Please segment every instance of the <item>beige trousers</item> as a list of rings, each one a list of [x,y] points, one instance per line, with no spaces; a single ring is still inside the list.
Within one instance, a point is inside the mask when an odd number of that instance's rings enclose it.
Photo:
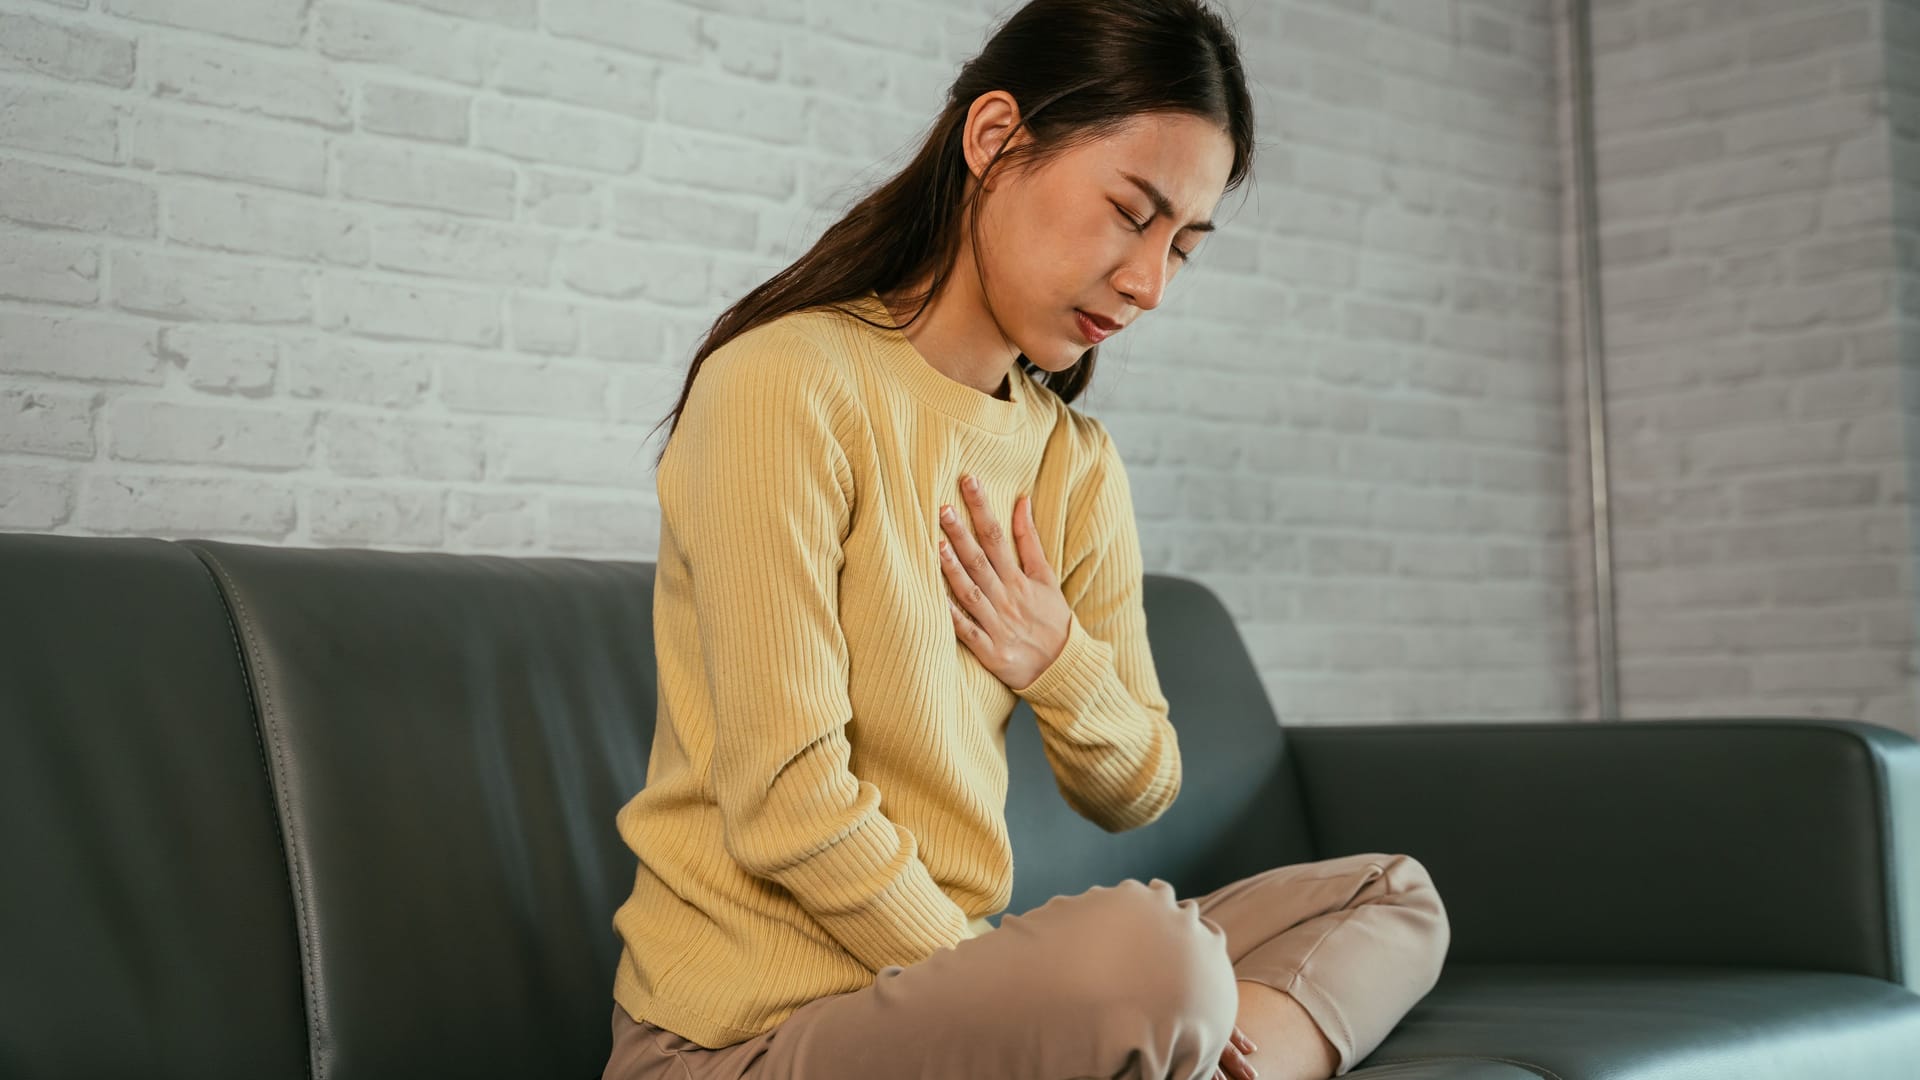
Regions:
[[[1086,1080],[1208,1080],[1228,1044],[1238,1009],[1237,980],[1253,980],[1293,995],[1337,1050],[1341,1076],[1367,1056],[1437,981],[1451,939],[1445,909],[1424,866],[1407,855],[1363,854],[1273,868],[1196,898],[1177,899],[1167,881],[1131,879],[1055,898],[1021,915],[1004,915],[998,928],[907,967],[888,966],[864,989],[810,1001],[774,1028],[741,1043],[710,1050],[613,1007],[613,1047],[602,1080]]]

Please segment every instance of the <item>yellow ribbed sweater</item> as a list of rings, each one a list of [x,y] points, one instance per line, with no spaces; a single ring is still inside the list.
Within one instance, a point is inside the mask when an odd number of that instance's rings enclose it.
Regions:
[[[1181,757],[1147,643],[1138,535],[1126,473],[1105,427],[1016,369],[1005,401],[942,375],[899,330],[874,328],[841,311],[819,308],[787,315],[733,338],[703,361],[656,475],[661,521],[653,611],[659,698],[646,784],[617,814],[617,828],[639,859],[633,892],[612,917],[623,946],[612,992],[627,1013],[715,1049],[767,1032],[808,1001],[869,986],[887,965],[907,966],[983,932],[1010,900],[1014,870],[1007,831],[1005,732],[1017,695],[979,662],[955,631],[937,548],[943,502],[969,522],[959,476],[977,475],[996,520],[1009,529],[1015,496],[1030,491],[1037,534],[1074,614],[1063,651],[1020,696],[1031,704],[1054,775],[1071,808],[1112,833],[1151,823],[1174,801],[1181,784]],[[844,305],[890,327],[888,309],[871,291]]]

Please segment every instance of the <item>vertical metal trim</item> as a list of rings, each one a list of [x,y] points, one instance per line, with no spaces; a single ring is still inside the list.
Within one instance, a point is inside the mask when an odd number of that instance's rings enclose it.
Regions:
[[[1600,274],[1592,84],[1591,12],[1589,0],[1570,0],[1572,39],[1570,57],[1574,97],[1572,103],[1578,213],[1579,266],[1590,473],[1594,599],[1594,633],[1600,721],[1620,720],[1617,697],[1618,682],[1605,403],[1603,313]]]

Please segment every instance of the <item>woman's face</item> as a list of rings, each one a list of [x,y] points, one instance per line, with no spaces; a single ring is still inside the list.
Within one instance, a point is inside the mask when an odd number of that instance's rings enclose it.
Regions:
[[[1031,172],[998,166],[980,203],[979,257],[987,302],[1002,330],[1031,362],[1048,371],[1066,370],[1092,345],[1076,312],[1084,312],[1124,326],[1160,304],[1169,282],[1201,245],[1232,166],[1233,144],[1224,129],[1191,114],[1159,113],[1137,117],[1115,133],[1068,150]],[[976,100],[969,117],[965,148],[976,177],[1019,117],[1011,96],[997,90]],[[1013,136],[1018,143],[1028,136],[1023,128]]]

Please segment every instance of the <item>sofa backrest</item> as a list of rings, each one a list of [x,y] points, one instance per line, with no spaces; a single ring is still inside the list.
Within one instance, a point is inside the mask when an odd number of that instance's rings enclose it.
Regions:
[[[644,784],[657,702],[651,631],[653,563],[0,534],[0,597],[10,598],[0,690],[0,865],[25,869],[5,891],[0,953],[0,1002],[28,1001],[29,1010],[0,1010],[0,1074],[21,1076],[121,1072],[137,1061],[141,1076],[488,1077],[595,1074],[607,1056],[612,975],[619,948],[610,917],[631,888],[635,862],[613,826],[615,812]],[[1009,826],[1015,850],[1014,912],[1121,877],[1163,877],[1188,896],[1275,864],[1313,859],[1283,739],[1231,620],[1215,595],[1193,581],[1148,574],[1146,602],[1155,658],[1181,737],[1185,783],[1177,803],[1153,826],[1113,836],[1075,815],[1058,794],[1029,708],[1019,705],[1009,731]]]
[[[1008,910],[1019,914],[1051,898],[1130,877],[1167,879],[1180,897],[1198,895],[1267,868],[1314,859],[1302,797],[1280,727],[1231,616],[1215,594],[1198,582],[1176,576],[1148,573],[1143,587],[1150,646],[1182,752],[1182,788],[1173,805],[1152,825],[1111,835],[1074,813],[1060,795],[1043,752],[1035,715],[1023,701],[1017,705],[1006,738],[1010,774],[1007,819],[1014,850],[1015,886]]]
[[[316,1078],[589,1076],[606,1061],[613,966],[619,952],[610,915],[633,885],[634,861],[612,824],[615,812],[643,784],[655,705],[650,564],[550,558],[283,548],[188,540],[205,561],[235,618],[281,819],[306,972]]]
[[[305,1076],[308,1052],[300,947],[267,771],[263,765],[244,673],[223,602],[193,551],[161,540],[0,534],[0,906],[0,1075],[11,1078],[135,1076],[213,1080]]]

